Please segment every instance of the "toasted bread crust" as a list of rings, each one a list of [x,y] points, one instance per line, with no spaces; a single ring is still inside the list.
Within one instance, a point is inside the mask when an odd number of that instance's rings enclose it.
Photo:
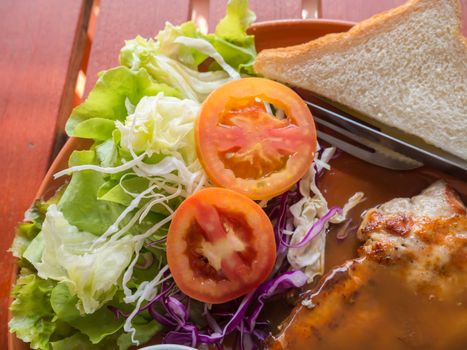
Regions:
[[[284,48],[264,50],[258,54],[255,65],[256,71],[266,77],[312,91],[356,112],[367,121],[375,121],[380,128],[395,128],[466,160],[467,159],[467,40],[461,33],[461,9],[459,0],[412,0],[401,6],[379,14],[356,25],[347,32],[327,35],[305,44]]]
[[[331,52],[343,51],[350,47],[360,44],[370,37],[376,35],[380,32],[393,28],[413,13],[422,10],[427,7],[432,7],[437,0],[411,0],[406,3],[398,7],[375,15],[357,24],[348,31],[341,33],[329,34],[304,44],[274,49],[266,49],[260,52],[257,57],[254,66],[255,70],[262,75],[266,66],[270,64],[275,64],[279,61],[286,60],[290,62],[305,54],[310,58],[314,56],[319,56]],[[442,0],[451,2],[455,9],[458,20],[457,30],[457,35],[467,51],[467,39],[461,34],[461,7],[460,0]]]

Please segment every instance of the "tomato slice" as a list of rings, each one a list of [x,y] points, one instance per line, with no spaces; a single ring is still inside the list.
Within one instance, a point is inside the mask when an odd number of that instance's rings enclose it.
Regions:
[[[211,93],[202,105],[196,125],[195,134],[198,157],[211,181],[218,186],[235,190],[253,199],[268,199],[286,191],[304,175],[312,164],[316,147],[316,131],[311,113],[298,94],[289,88],[279,83],[264,78],[244,78],[227,83]],[[280,118],[267,112],[264,101],[283,111],[284,117]]]
[[[251,291],[267,278],[275,264],[275,239],[272,225],[266,214],[254,201],[243,195],[231,190],[219,188],[206,188],[187,198],[179,207],[174,214],[167,237],[167,257],[169,268],[179,289],[192,298],[209,303],[221,303],[234,299]]]

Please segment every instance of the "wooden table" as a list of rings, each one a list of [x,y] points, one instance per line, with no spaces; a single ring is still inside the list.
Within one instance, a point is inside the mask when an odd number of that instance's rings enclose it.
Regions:
[[[28,1],[2,0],[0,4],[0,110],[0,280],[0,349],[7,349],[7,311],[11,282],[11,273],[15,266],[14,259],[6,251],[11,244],[16,224],[35,198],[35,194],[51,162],[65,140],[63,128],[70,111],[94,85],[98,71],[117,65],[118,53],[124,39],[132,38],[136,35],[153,36],[163,27],[165,22],[180,23],[192,18],[206,28],[213,30],[215,24],[225,11],[226,0],[32,0]],[[258,21],[293,18],[313,18],[317,17],[356,21],[364,19],[378,12],[401,4],[405,0],[250,0],[251,6],[257,15]],[[467,34],[467,16],[463,16],[463,33]],[[465,15],[467,0],[462,0]]]

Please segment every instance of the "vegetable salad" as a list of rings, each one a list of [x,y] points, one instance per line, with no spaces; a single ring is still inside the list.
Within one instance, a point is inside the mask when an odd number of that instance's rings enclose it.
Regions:
[[[297,162],[300,174],[290,183],[278,181],[284,190],[269,196],[263,191],[260,198],[216,187],[216,163],[207,174],[206,154],[216,153],[200,150],[220,147],[216,140],[206,141],[196,128],[206,110],[208,96],[217,89],[255,75],[252,66],[256,54],[253,37],[245,30],[256,18],[245,0],[233,0],[228,3],[226,16],[217,25],[215,33],[203,35],[191,21],[177,26],[168,23],[155,39],[136,38],[126,42],[120,53],[120,66],[101,72],[98,81],[86,100],[74,109],[66,125],[67,135],[93,140],[88,150],[75,150],[69,160],[69,166],[54,177],[70,175],[70,181],[50,199],[37,201],[19,225],[11,250],[18,259],[19,273],[12,295],[10,331],[35,349],[123,349],[144,344],[156,335],[166,343],[186,344],[197,347],[207,344],[221,345],[230,336],[238,349],[253,349],[265,339],[271,327],[260,315],[266,301],[273,296],[304,285],[323,273],[325,236],[329,223],[342,222],[350,209],[363,198],[357,193],[344,208],[329,208],[316,183],[318,177],[327,169],[336,149],[317,147],[312,119],[298,107],[290,110],[287,103],[282,107],[280,97],[235,101],[223,120],[231,131],[257,130],[250,135],[262,136],[258,128],[271,127],[270,135],[280,138],[289,133],[296,136],[282,139],[288,146],[275,145],[262,163],[256,161],[263,154],[253,137],[241,145],[246,152],[235,151],[236,142],[221,150],[218,162],[239,177],[258,183],[295,159],[299,146],[309,151]],[[212,283],[214,296],[200,292],[204,283]],[[228,298],[220,292],[226,283],[235,292]],[[253,173],[242,162],[263,166]],[[288,114],[304,113],[299,122]]]

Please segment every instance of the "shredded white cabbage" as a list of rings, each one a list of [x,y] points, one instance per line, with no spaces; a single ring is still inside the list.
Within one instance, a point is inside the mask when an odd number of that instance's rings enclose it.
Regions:
[[[136,70],[143,66],[158,81],[164,82],[180,91],[185,98],[202,103],[209,93],[230,80],[240,78],[240,74],[224,60],[222,56],[208,40],[201,38],[195,38],[187,36],[178,28],[167,22],[165,29],[159,33],[156,43],[151,39],[147,40],[141,37],[126,41],[125,46],[121,52],[121,57],[127,65]],[[223,70],[201,72],[197,70],[192,51],[204,54],[214,59]]]
[[[199,110],[199,103],[191,100],[184,100],[160,95],[143,98],[134,108],[128,101],[126,107],[130,114],[123,123],[117,120],[116,125],[121,134],[121,146],[129,151],[131,159],[116,167],[106,167],[94,165],[82,165],[69,168],[56,174],[57,177],[77,171],[90,170],[111,174],[131,170],[131,173],[126,174],[119,180],[123,190],[134,198],[131,202],[101,236],[93,239],[87,251],[86,255],[104,251],[110,247],[120,247],[124,242],[127,246],[129,254],[123,261],[124,265],[118,276],[122,275],[122,285],[125,303],[136,303],[135,308],[125,322],[124,329],[132,334],[132,341],[138,345],[135,335],[136,331],[131,322],[143,302],[152,298],[157,292],[157,287],[162,281],[162,276],[168,267],[164,267],[152,281],[145,281],[134,291],[127,286],[131,279],[144,242],[172,220],[173,210],[168,204],[171,199],[188,196],[207,185],[207,177],[196,156],[193,135],[194,123]],[[141,234],[133,236],[125,235],[136,223],[141,223],[155,204],[164,206],[170,214]],[[134,193],[124,188],[123,181],[125,177],[135,175],[147,179],[149,183],[147,189],[140,193]],[[154,154],[163,154],[163,158],[155,164],[145,163],[146,159]],[[122,222],[130,215],[132,216],[122,228]],[[170,59],[164,58],[165,63],[170,64]],[[144,205],[140,206],[143,199],[147,200]],[[92,309],[86,305],[86,312]],[[90,306],[94,309],[98,304]]]
[[[129,115],[124,122],[116,121],[116,126],[121,135],[121,144],[124,148],[128,149],[132,148],[137,153],[145,152],[150,156],[154,153],[170,154],[173,152],[179,152],[185,156],[189,162],[196,158],[194,145],[193,124],[197,117],[200,107],[197,102],[187,99],[182,100],[159,93],[157,96],[146,96],[142,98],[135,108],[133,113]]]
[[[97,246],[97,245],[106,241],[108,237],[109,237],[116,233],[121,233],[122,230],[119,231],[119,227],[121,222],[125,219],[128,214],[138,207],[141,200],[146,197],[147,194],[152,192],[156,188],[155,184],[141,193],[133,199],[129,206],[125,208],[116,220],[99,238],[94,241],[93,247]]]
[[[91,170],[99,172],[106,174],[114,174],[122,172],[131,169],[136,165],[142,162],[142,160],[148,155],[145,152],[140,155],[132,159],[131,161],[125,162],[122,165],[114,167],[106,167],[89,164],[85,165],[80,165],[71,167],[58,172],[54,174],[54,179],[58,178],[65,175],[69,175],[75,172],[83,171],[87,170]]]
[[[292,245],[301,241],[308,231],[311,226],[321,217],[327,213],[328,207],[326,200],[317,187],[315,183],[315,171],[313,165],[306,176],[300,180],[299,187],[303,198],[289,208],[293,218],[293,226],[295,227],[290,241]],[[324,230],[304,247],[296,248],[289,248],[287,256],[289,262],[294,269],[302,269],[307,276],[309,281],[312,281],[315,276],[322,273],[324,269],[324,261],[325,235]]]
[[[183,93],[184,97],[196,101],[201,102],[206,98],[208,94],[232,79],[225,71],[200,72],[181,64],[175,60],[163,55],[157,55],[153,57],[155,61],[147,66],[159,71],[163,71],[167,74],[165,76],[171,86],[173,86]]]
[[[130,303],[136,301],[136,306],[135,308],[126,319],[123,327],[125,332],[131,333],[131,339],[134,344],[138,346],[141,343],[135,338],[136,334],[136,329],[132,326],[132,321],[137,314],[141,306],[144,301],[148,301],[157,295],[159,285],[173,276],[169,275],[163,279],[163,275],[168,271],[168,264],[162,268],[152,281],[145,281],[140,285],[132,298],[126,298],[124,302]]]
[[[143,281],[135,290],[128,288],[144,242],[172,220],[173,211],[168,202],[177,197],[185,198],[208,185],[207,177],[196,156],[193,131],[200,104],[212,91],[233,79],[240,79],[240,74],[224,60],[211,43],[204,39],[188,37],[175,32],[170,24],[162,34],[165,44],[139,38],[125,43],[131,56],[132,67],[136,69],[141,63],[159,81],[164,82],[180,91],[184,99],[165,96],[161,93],[156,96],[144,96],[135,107],[127,98],[125,104],[128,115],[124,122],[116,121],[116,127],[120,133],[120,145],[129,152],[131,157],[118,166],[81,165],[68,168],[55,174],[54,178],[80,171],[91,170],[106,174],[113,174],[128,171],[120,180],[120,187],[133,198],[131,202],[101,237],[95,238],[87,245],[86,257],[98,252],[103,254],[114,249],[123,256],[124,266],[118,265],[118,278],[122,277],[122,285],[125,303],[137,303],[124,324],[124,332],[130,332],[133,344],[140,345],[135,337],[136,331],[132,323],[142,304],[157,295],[159,284],[172,276],[165,276],[169,267],[164,265],[152,281]],[[330,170],[329,162],[336,149],[331,147],[323,150],[306,176],[300,180],[299,188],[303,198],[290,208],[294,220],[286,224],[293,244],[300,241],[314,222],[327,213],[328,205],[315,183],[315,171]],[[325,226],[322,232],[305,247],[289,249],[287,257],[292,267],[304,270],[310,280],[324,271]],[[188,67],[180,56],[179,48],[192,48],[214,59],[223,70],[203,72],[194,69],[194,63]],[[143,221],[155,205],[162,205],[170,214],[143,233],[134,236],[126,235],[133,226]],[[123,181],[127,176],[138,176],[148,180],[148,188],[139,194],[125,188]],[[346,213],[362,199],[363,194],[355,194],[344,207],[342,215],[333,217],[331,222],[339,222],[345,219]],[[151,164],[146,161],[155,154],[164,155],[159,162]],[[140,56],[144,58],[144,52],[151,53],[149,62],[140,62]],[[284,118],[284,111],[276,110],[276,118]],[[266,110],[273,115],[270,103],[264,102]],[[262,201],[261,206],[267,205],[267,201]]]
[[[149,182],[148,188],[139,194],[128,191],[122,186],[123,190],[134,198],[130,204],[104,233],[93,242],[92,249],[98,249],[110,244],[116,244],[123,240],[129,240],[132,244],[133,257],[126,265],[126,269],[123,274],[122,283],[126,303],[132,303],[137,301],[134,309],[125,322],[124,329],[132,334],[132,341],[136,344],[135,334],[136,330],[132,325],[132,320],[145,300],[150,300],[157,292],[157,287],[162,281],[162,275],[168,267],[164,267],[152,281],[144,281],[134,292],[128,287],[128,283],[131,279],[142,248],[145,241],[172,220],[173,210],[168,205],[169,201],[177,197],[187,197],[207,185],[207,178],[202,167],[196,157],[193,136],[194,122],[199,109],[199,103],[192,101],[166,97],[162,94],[151,97],[144,97],[135,108],[133,114],[129,115],[124,123],[117,122],[116,126],[121,132],[121,145],[129,151],[132,159],[125,163],[124,170],[132,170],[130,174],[146,178]],[[137,222],[141,222],[155,204],[163,205],[170,214],[143,233],[135,236],[124,236]],[[122,170],[122,166],[118,167],[100,167],[92,165],[84,165],[67,169],[64,173],[86,170],[95,170],[104,173],[114,173]],[[149,157],[155,153],[161,153],[166,156],[155,164],[149,164],[144,162],[145,157]],[[128,215],[133,215],[125,226],[121,227],[121,223]],[[142,199],[149,199],[144,205],[140,207]],[[143,151],[142,155],[136,155],[138,151]],[[131,105],[126,107],[131,110]]]
[[[135,111],[135,107],[131,102],[128,97],[125,100],[125,107],[127,111],[127,114],[130,115],[134,113]]]
[[[116,166],[109,166],[115,160],[109,159],[99,165],[90,164],[71,167],[55,174],[55,178],[81,171],[89,170],[107,174],[127,173],[120,178],[119,183],[123,191],[132,198],[130,203],[100,237],[82,236],[91,240],[86,246],[85,256],[95,256],[96,252],[102,253],[102,258],[109,255],[104,252],[116,249],[122,255],[118,248],[126,247],[125,258],[121,260],[123,265],[116,265],[123,290],[125,303],[136,303],[135,308],[125,322],[124,330],[131,333],[132,342],[138,345],[132,321],[144,301],[149,300],[157,294],[160,283],[172,276],[164,277],[169,267],[164,265],[153,280],[141,283],[135,290],[128,287],[143,246],[146,240],[155,234],[172,220],[173,211],[168,202],[178,197],[185,198],[209,185],[207,177],[196,155],[193,135],[194,123],[199,111],[201,102],[214,90],[232,79],[240,79],[240,74],[229,65],[211,43],[204,39],[187,37],[172,25],[167,25],[166,30],[162,31],[158,41],[148,40],[138,37],[134,40],[126,42],[123,58],[130,62],[133,69],[138,69],[141,64],[158,82],[166,83],[180,92],[184,99],[165,96],[162,92],[156,96],[145,96],[134,106],[127,97],[124,104],[128,114],[126,119],[115,123],[120,135],[120,146],[129,152],[131,159],[122,159],[123,164]],[[144,233],[132,236],[127,234],[131,228],[144,220],[155,205],[163,206],[169,215],[155,224]],[[187,54],[191,48],[214,59],[223,70],[200,72],[195,67],[197,63],[193,55]],[[142,177],[148,181],[148,188],[139,194],[125,188],[124,179],[131,177]],[[113,140],[107,144],[98,146],[98,150],[116,146]],[[154,164],[153,155],[162,155],[161,160]],[[102,264],[98,269],[105,269],[107,264]]]
[[[300,242],[314,223],[328,212],[328,205],[326,200],[317,186],[315,180],[316,172],[325,169],[330,169],[329,162],[332,158],[336,150],[333,146],[322,150],[320,158],[317,153],[314,163],[310,168],[308,173],[299,181],[299,189],[303,198],[289,208],[293,218],[292,223],[288,223],[287,227],[295,227],[295,229],[288,232],[291,236],[290,242],[292,246]],[[305,246],[296,248],[292,247],[288,248],[287,258],[293,269],[301,269],[307,276],[310,283],[316,275],[323,275],[324,267],[325,250],[327,223],[321,232]],[[357,192],[352,196],[344,207],[341,215],[336,215],[331,218],[330,222],[337,223],[344,221],[349,210],[363,200],[363,193]]]
[[[220,55],[211,43],[204,39],[196,38],[192,38],[184,36],[180,36],[174,40],[174,43],[179,43],[192,48],[196,49],[201,52],[209,56],[215,60],[229,75],[233,79],[240,79],[241,77],[239,73],[233,68],[225,62],[224,58]]]
[[[263,103],[267,113],[273,115],[272,109],[270,103],[264,101]]]
[[[365,200],[363,192],[356,192],[350,197],[342,209],[342,214],[338,214],[331,218],[330,222],[333,223],[340,223],[344,221],[346,219],[348,212],[360,203]]]

